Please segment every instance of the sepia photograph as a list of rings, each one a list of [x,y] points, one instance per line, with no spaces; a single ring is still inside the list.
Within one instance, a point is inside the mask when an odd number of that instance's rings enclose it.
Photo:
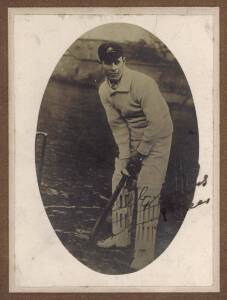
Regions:
[[[190,88],[186,78],[177,60],[161,40],[139,26],[122,23],[111,23],[94,28],[79,38],[67,49],[54,70],[46,87],[39,113],[36,138],[36,167],[42,201],[49,219],[59,239],[70,253],[93,270],[107,274],[123,274],[137,271],[151,263],[167,248],[177,233],[192,202],[199,169],[198,157],[199,145],[199,136],[196,113]]]
[[[181,292],[201,292],[218,291],[219,287],[219,149],[218,36],[218,10],[214,8],[180,8],[179,9],[147,8],[76,8],[41,8],[9,9],[9,87],[10,179],[10,199],[9,203],[10,237],[9,257],[10,283],[9,288],[11,292]]]

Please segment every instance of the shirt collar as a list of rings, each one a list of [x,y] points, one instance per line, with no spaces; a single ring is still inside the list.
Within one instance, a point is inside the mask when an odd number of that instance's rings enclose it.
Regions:
[[[111,96],[117,92],[128,92],[130,91],[131,81],[132,83],[131,73],[129,69],[125,66],[123,72],[122,77],[116,89],[112,89],[109,84],[106,78],[106,84],[108,88],[108,90]]]

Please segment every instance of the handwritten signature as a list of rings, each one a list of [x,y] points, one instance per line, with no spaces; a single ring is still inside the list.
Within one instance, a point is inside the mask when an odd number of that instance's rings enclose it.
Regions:
[[[152,194],[151,196],[149,192],[149,188],[148,186],[144,186],[141,190],[139,195],[137,199],[142,201],[142,205],[146,208],[147,206],[151,204],[157,199],[158,199],[158,204],[160,201],[160,192],[159,194],[154,196]]]
[[[206,199],[208,200],[199,200],[196,204],[192,203],[190,207],[190,209],[193,209],[203,204],[208,204],[210,202],[210,198]]]

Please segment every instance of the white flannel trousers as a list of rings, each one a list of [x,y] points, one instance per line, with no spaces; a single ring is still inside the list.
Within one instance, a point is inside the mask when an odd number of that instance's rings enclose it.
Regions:
[[[168,164],[171,145],[172,135],[167,137],[159,138],[155,144],[152,147],[150,154],[143,160],[142,167],[138,175],[136,186],[137,190],[128,191],[126,187],[122,189],[122,190],[112,209],[112,230],[113,234],[116,238],[116,246],[121,247],[127,247],[131,242],[131,228],[133,211],[135,203],[137,202],[136,230],[135,243],[135,253],[139,250],[147,250],[151,262],[155,257],[155,248],[156,234],[160,211],[160,194],[165,178]],[[114,190],[122,175],[121,170],[127,165],[127,160],[115,158],[115,169],[112,180],[112,190]],[[138,146],[138,142],[136,143],[132,143],[132,152]]]

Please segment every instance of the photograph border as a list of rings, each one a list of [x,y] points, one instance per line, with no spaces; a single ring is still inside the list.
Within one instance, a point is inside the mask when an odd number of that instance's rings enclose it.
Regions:
[[[21,5],[14,1],[3,1],[0,13],[0,36],[3,47],[0,47],[1,54],[2,80],[0,83],[1,103],[0,133],[2,137],[0,145],[1,160],[0,171],[0,179],[3,183],[0,192],[1,201],[0,208],[1,217],[0,226],[5,229],[1,233],[0,240],[1,250],[0,257],[1,269],[0,273],[1,283],[1,287],[0,291],[3,299],[24,299],[28,297],[39,299],[39,293],[30,295],[29,293],[23,294],[9,294],[8,289],[9,256],[8,255],[9,249],[8,245],[9,241],[8,228],[9,224],[8,219],[9,205],[8,200],[9,192],[8,188],[9,184],[8,169],[8,155],[9,151],[8,144],[9,139],[8,132],[8,126],[9,122],[8,117],[8,48],[7,43],[8,39],[7,28],[8,30],[7,19],[7,9],[10,7],[45,7],[43,1],[33,1],[32,4],[28,1],[21,1]],[[227,74],[224,74],[224,54],[226,49],[226,45],[222,39],[226,31],[222,20],[227,17],[226,7],[222,1],[206,1],[204,7],[213,6],[220,6],[220,31],[221,37],[220,58],[221,56],[220,67],[221,75],[220,82],[222,100],[226,91],[223,79]],[[226,237],[226,230],[227,224],[224,218],[226,210],[222,200],[220,204],[221,220],[221,293],[212,293],[212,299],[224,295],[226,290],[225,281],[227,276],[225,267],[226,263],[226,259],[224,255],[225,246],[224,241],[224,234]],[[128,7],[142,6],[167,7],[171,6],[175,7],[179,6],[181,7],[193,5],[188,3],[193,3],[197,8],[199,4],[198,1],[181,1],[180,6],[178,1],[163,1],[153,1],[152,5],[144,1],[135,4],[131,1],[128,1]],[[59,299],[69,299],[77,297],[88,298],[90,297],[99,299],[105,297],[106,293],[94,294],[90,293],[85,296],[82,294],[76,294],[62,293],[59,295],[55,293],[48,294],[42,293],[42,299]],[[176,293],[158,293],[153,294],[154,299],[166,299],[167,296],[175,297],[184,295],[184,300],[198,296],[208,300],[210,296],[206,293],[184,293],[180,295]],[[220,101],[220,113],[221,129],[220,133],[221,147],[221,157],[220,162],[224,161],[224,154],[223,147],[226,141],[225,137],[226,135],[222,123],[224,124],[225,108],[223,101]],[[65,7],[67,2],[67,6],[75,6],[75,1],[65,1],[62,4],[57,1],[48,1],[48,7]],[[223,200],[225,192],[224,185],[225,172],[222,165],[220,180],[222,188],[221,193],[221,199]],[[121,297],[125,297],[128,293],[110,293],[107,298]],[[100,6],[100,3],[91,2],[86,4],[86,6]],[[136,299],[139,294],[133,293],[128,294],[132,299]],[[110,6],[120,6],[120,1],[116,1]],[[143,294],[140,293],[139,296],[145,299],[149,293]],[[109,6],[106,1],[102,1],[102,7]]]

